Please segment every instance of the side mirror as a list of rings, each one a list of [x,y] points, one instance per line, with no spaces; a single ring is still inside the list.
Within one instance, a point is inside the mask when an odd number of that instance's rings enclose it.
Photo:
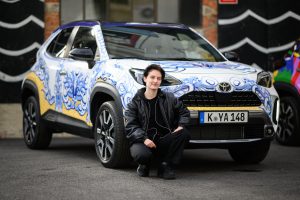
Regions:
[[[277,70],[286,65],[286,61],[283,59],[278,59],[280,60],[276,60],[273,64],[274,71],[275,70]]]
[[[237,63],[240,59],[238,53],[234,52],[224,52],[223,54],[225,57],[226,58],[231,61],[236,61]]]
[[[69,53],[69,57],[76,60],[86,61],[90,61],[94,60],[94,55],[93,51],[89,48],[76,48],[72,49]]]

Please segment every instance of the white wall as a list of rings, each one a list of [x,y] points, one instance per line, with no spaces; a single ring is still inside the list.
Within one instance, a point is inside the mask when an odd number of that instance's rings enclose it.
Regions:
[[[178,0],[157,0],[157,21],[160,22],[169,22],[178,23],[179,19],[179,4]]]

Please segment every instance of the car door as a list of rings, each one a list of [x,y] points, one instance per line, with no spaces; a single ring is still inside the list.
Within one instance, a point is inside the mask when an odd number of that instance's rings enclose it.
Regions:
[[[89,88],[89,76],[90,70],[93,66],[94,62],[88,62],[79,58],[72,56],[70,52],[75,49],[90,49],[93,53],[93,59],[97,55],[99,55],[96,41],[95,36],[92,27],[78,27],[76,34],[73,41],[71,42],[70,49],[69,53],[66,57],[66,59],[64,62],[63,68],[60,74],[61,82],[61,86],[63,91],[62,98],[63,107],[62,112],[63,114],[84,122],[87,124],[89,123],[88,114]]]
[[[60,86],[60,72],[63,67],[65,59],[65,53],[67,50],[68,43],[70,40],[73,31],[73,27],[72,27],[61,30],[55,37],[48,46],[44,58],[44,62],[45,64],[41,67],[43,71],[43,78],[44,86],[43,90],[45,98],[49,104],[49,110],[62,111],[62,90]],[[56,116],[51,115],[51,119]],[[54,121],[56,120],[52,119]]]

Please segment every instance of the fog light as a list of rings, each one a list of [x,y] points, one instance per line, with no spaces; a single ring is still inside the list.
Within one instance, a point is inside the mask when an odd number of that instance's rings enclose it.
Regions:
[[[264,136],[267,137],[273,137],[274,135],[274,131],[273,126],[265,125],[264,130]]]

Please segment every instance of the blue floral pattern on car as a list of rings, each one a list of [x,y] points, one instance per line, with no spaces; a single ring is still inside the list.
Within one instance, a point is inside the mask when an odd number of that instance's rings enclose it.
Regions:
[[[187,93],[194,91],[216,91],[216,88],[219,82],[215,79],[211,77],[205,77],[205,76],[200,79],[197,77],[192,77],[182,80],[183,83],[181,85],[170,87],[164,87],[163,89],[164,91],[173,93],[176,97],[179,97]],[[230,80],[230,82],[234,88],[233,91],[251,91],[255,93],[259,98],[264,106],[263,107],[263,108],[270,116],[272,107],[272,102],[270,97],[270,93],[265,89],[262,87],[257,85],[255,81],[247,79],[240,79],[233,77]]]
[[[37,63],[33,69],[33,70],[39,78],[43,83],[44,86],[42,90],[44,94],[45,99],[49,102],[50,106],[51,105],[55,102],[55,98],[52,94],[51,96],[51,90],[49,86],[49,74],[48,69],[45,62],[42,58],[40,58]]]
[[[87,103],[84,97],[86,95],[87,89],[87,77],[85,76],[81,73],[71,72],[72,73],[67,73],[66,77],[63,84],[64,84],[63,102],[67,110],[68,109],[75,109],[80,115],[84,115],[86,113],[87,109]]]
[[[116,63],[112,65],[107,64],[108,67],[105,68],[106,63],[104,62],[100,62],[95,65],[93,72],[93,76],[91,79],[91,89],[93,88],[97,81],[98,80],[100,80],[114,86],[118,91],[120,95],[123,107],[126,108],[126,106],[133,97],[138,88],[140,88],[135,85],[137,84],[128,73],[124,73],[122,66],[120,64]]]
[[[62,88],[61,87],[61,81],[62,83],[61,77],[59,73],[59,71],[57,71],[55,77],[56,77],[55,86],[55,109],[60,112],[62,111],[62,104],[63,102],[61,92]]]
[[[190,61],[188,62],[184,61],[178,62],[158,61],[152,63],[159,64],[163,64],[166,72],[181,72],[187,70],[185,69],[194,68],[202,68],[213,69],[211,68],[218,69],[223,69],[236,70],[242,73],[246,74],[250,73],[254,73],[257,71],[256,69],[249,66],[237,64],[238,63],[230,63],[230,64],[223,62],[225,63],[217,63],[219,64],[208,62]]]

